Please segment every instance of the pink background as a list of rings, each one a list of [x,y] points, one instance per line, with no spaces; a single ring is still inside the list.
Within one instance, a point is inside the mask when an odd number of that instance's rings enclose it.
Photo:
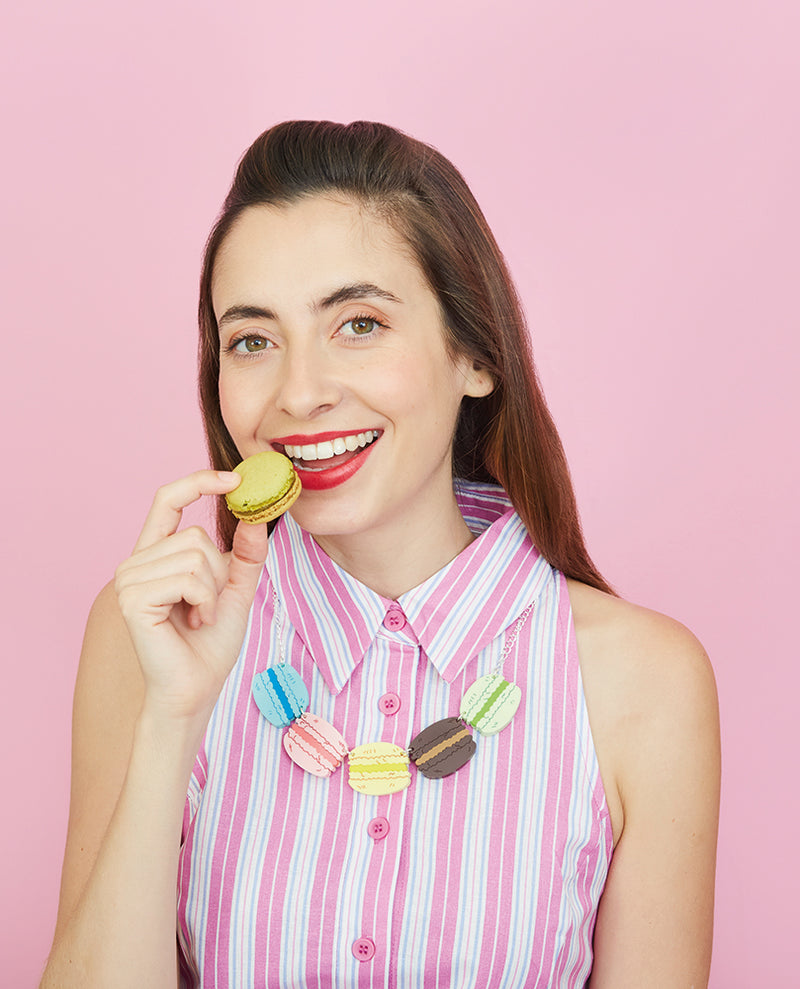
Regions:
[[[67,810],[71,695],[85,617],[93,597],[129,550],[156,485],[205,463],[194,393],[195,293],[201,247],[241,151],[263,128],[285,117],[381,118],[437,145],[462,168],[505,249],[529,313],[540,372],[572,463],[590,549],[602,570],[625,596],[680,618],[704,640],[716,667],[722,710],[724,769],[713,987],[729,989],[783,984],[796,975],[797,826],[796,692],[800,682],[793,643],[797,442],[800,18],[795,0],[606,1],[410,0],[401,7],[350,0],[338,4],[141,0],[111,14],[107,2],[5,4],[0,37],[3,100],[2,366],[4,492],[2,732],[2,982],[15,988],[35,985],[52,936]]]

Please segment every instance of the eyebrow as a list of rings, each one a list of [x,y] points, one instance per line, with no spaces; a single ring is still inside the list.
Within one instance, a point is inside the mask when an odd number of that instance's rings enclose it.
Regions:
[[[274,320],[275,316],[273,312],[265,308],[249,305],[235,305],[228,308],[218,320],[218,327],[220,328],[228,323],[235,322],[242,319],[257,319]]]
[[[312,312],[331,308],[346,302],[367,298],[377,298],[394,303],[401,304],[402,300],[391,292],[372,283],[358,282],[343,286],[311,305]],[[235,305],[228,308],[220,317],[218,321],[218,327],[243,319],[277,320],[274,311],[262,307],[251,305]]]
[[[392,293],[372,283],[359,282],[343,286],[321,300],[312,307],[316,311],[335,306],[342,303],[370,297],[375,297],[395,303],[401,303],[400,299]]]

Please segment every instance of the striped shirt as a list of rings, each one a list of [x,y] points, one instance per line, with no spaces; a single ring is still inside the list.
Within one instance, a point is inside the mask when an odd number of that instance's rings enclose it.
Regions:
[[[457,493],[462,514],[477,537],[454,561],[394,602],[382,597],[343,571],[286,515],[275,528],[240,656],[215,707],[189,786],[178,880],[178,934],[183,957],[183,985],[210,987],[359,987],[583,987],[591,970],[593,927],[611,856],[611,826],[587,718],[565,579],[540,556],[500,488],[458,482]],[[265,721],[250,694],[254,675],[283,659],[301,675],[310,692],[309,710],[336,726],[350,747],[385,740],[405,748],[417,732],[440,719],[459,715],[461,697],[477,678],[495,669],[507,649],[502,675],[522,688],[521,706],[508,727],[492,737],[474,733],[478,751],[467,765],[443,780],[426,779],[411,765],[412,785],[398,793],[371,797],[348,786],[346,764],[327,779],[308,774],[291,762],[282,745],[283,731]],[[521,629],[519,618],[534,603]]]

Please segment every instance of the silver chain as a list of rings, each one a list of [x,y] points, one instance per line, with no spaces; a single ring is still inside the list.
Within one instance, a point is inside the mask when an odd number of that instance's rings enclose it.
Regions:
[[[500,660],[498,664],[493,672],[497,674],[501,672],[510,653],[515,644],[520,633],[530,613],[534,607],[535,601],[532,601],[519,618],[507,641]]]

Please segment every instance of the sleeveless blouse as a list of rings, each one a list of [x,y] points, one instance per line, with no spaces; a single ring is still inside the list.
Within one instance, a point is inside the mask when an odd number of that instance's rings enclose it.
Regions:
[[[444,569],[394,601],[383,598],[337,567],[287,515],[276,525],[240,655],[215,707],[192,776],[186,805],[178,881],[178,932],[184,986],[299,989],[391,987],[583,987],[591,971],[594,921],[612,855],[611,825],[586,712],[566,580],[539,555],[503,492],[495,487],[458,481],[458,504],[476,539]],[[406,749],[414,735],[437,720],[459,715],[461,698],[473,681],[497,667],[525,609],[532,608],[507,656],[501,674],[521,687],[522,703],[510,724],[496,736],[474,734],[478,751],[465,766],[444,780],[426,779],[411,765],[412,785],[396,794],[370,797],[349,788],[346,763],[328,779],[309,775],[288,759],[280,730],[263,719],[250,693],[254,675],[284,660],[301,674],[311,696],[308,710],[334,724],[350,746],[386,740]]]

